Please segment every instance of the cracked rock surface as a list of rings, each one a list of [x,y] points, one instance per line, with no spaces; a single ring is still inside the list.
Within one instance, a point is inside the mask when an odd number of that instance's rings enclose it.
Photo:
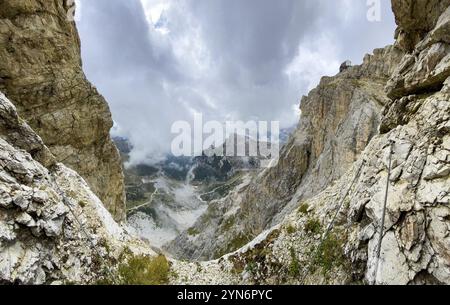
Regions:
[[[109,131],[113,124],[107,102],[87,80],[81,68],[80,43],[75,24],[68,19],[69,9],[66,0],[46,1],[14,0],[0,2],[0,89],[16,106],[19,114],[40,136],[57,161],[63,163],[80,174],[87,182],[116,220],[121,221],[125,219],[125,200],[122,168],[119,153],[110,138]]]
[[[310,197],[293,197],[291,203],[297,207],[278,224],[263,231],[256,229],[258,236],[239,250],[214,261],[176,265],[179,275],[175,282],[208,282],[221,283],[217,278],[217,269],[235,283],[272,284],[333,284],[356,283],[399,284],[450,284],[450,148],[450,69],[449,54],[450,14],[449,1],[427,0],[392,0],[398,26],[396,48],[404,52],[389,72],[391,76],[384,80],[387,99],[380,117],[379,131],[361,147],[361,153],[348,168],[343,168],[335,181]],[[380,260],[377,264],[377,249],[387,181],[389,185],[385,224],[383,229]],[[332,90],[334,82],[321,82],[309,97]],[[284,162],[292,164],[302,163],[298,154],[287,154]],[[327,95],[328,103],[334,107],[343,104],[338,95]],[[391,141],[393,141],[392,168],[388,182],[388,167]],[[307,140],[309,134],[300,128],[294,138]],[[314,156],[320,145],[312,145],[309,156]],[[253,223],[248,219],[242,227],[253,230]],[[309,182],[312,189],[321,181],[313,179]],[[317,107],[321,106],[317,99],[303,101],[313,103]],[[257,211],[261,201],[255,201],[251,207]],[[303,123],[313,119],[302,113]],[[322,158],[320,165],[326,168],[326,159]],[[330,234],[324,234],[332,223]],[[202,274],[202,281],[198,280],[198,274]],[[247,204],[241,200],[240,207]]]
[[[34,131],[20,119],[13,104],[0,92],[0,283],[33,284],[74,283],[85,283],[94,282],[105,275],[105,268],[115,268],[118,257],[126,247],[142,253],[154,254],[147,245],[129,236],[115,221],[86,183],[77,173],[61,164],[53,162],[54,158]],[[36,160],[48,161],[50,167],[46,167]],[[22,140],[10,142],[20,136]]]
[[[287,144],[282,149],[279,163],[273,168],[264,170],[255,177],[248,178],[247,183],[240,186],[227,198],[211,203],[207,212],[195,225],[195,229],[199,234],[193,237],[186,232],[165,247],[168,252],[181,259],[206,260],[216,258],[239,248],[265,230],[280,222],[287,215],[297,208],[299,201],[306,200],[322,191],[343,175],[356,160],[370,141],[377,133],[383,107],[389,101],[383,88],[404,53],[392,45],[382,49],[376,49],[372,55],[366,55],[362,65],[350,67],[333,77],[323,77],[318,87],[312,90],[307,97],[303,97],[301,104],[302,115],[298,128]]]

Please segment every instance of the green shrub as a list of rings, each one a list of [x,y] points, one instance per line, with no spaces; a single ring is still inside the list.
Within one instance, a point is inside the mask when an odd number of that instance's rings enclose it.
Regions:
[[[232,240],[229,245],[229,248],[228,253],[235,251],[244,246],[249,242],[251,241],[251,238],[242,234],[241,234],[232,239]]]
[[[291,247],[290,249],[291,261],[288,271],[290,276],[294,277],[298,277],[300,274],[300,264],[296,254],[294,248]]]
[[[153,258],[141,255],[142,256],[133,256],[127,260],[127,262],[120,265],[118,270],[120,278],[120,284],[125,285],[161,285],[168,284],[170,267],[168,262],[165,256],[161,255]]]
[[[79,205],[81,208],[85,208],[86,207],[88,203],[86,201],[82,200],[79,201]]]
[[[319,220],[315,218],[310,218],[306,223],[304,228],[307,233],[313,234],[317,234],[321,233],[322,229],[322,226]]]
[[[324,276],[330,271],[332,270],[334,266],[342,266],[345,262],[345,258],[343,252],[343,240],[339,238],[336,234],[329,234],[318,248],[318,253],[315,259],[315,265],[321,268],[322,272]]]
[[[306,215],[308,213],[309,205],[307,203],[303,203],[303,205],[302,203],[298,209],[298,213]]]
[[[256,275],[257,271],[257,264],[254,262],[249,262],[246,267],[245,270],[251,274],[254,275]]]
[[[195,236],[199,234],[200,233],[196,228],[192,227],[193,228],[189,228],[187,231],[188,235],[193,236]]]
[[[286,232],[289,234],[294,234],[296,232],[296,228],[291,224],[289,224],[286,228]]]

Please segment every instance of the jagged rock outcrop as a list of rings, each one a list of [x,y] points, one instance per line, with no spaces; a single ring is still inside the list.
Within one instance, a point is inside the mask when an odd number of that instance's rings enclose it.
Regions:
[[[399,49],[390,46],[383,49],[376,49],[373,55],[367,55],[362,65],[349,67],[335,77],[324,77],[317,88],[311,91],[308,97],[303,98],[301,104],[302,116],[297,130],[281,151],[279,163],[273,168],[265,170],[247,184],[241,186],[227,198],[211,203],[207,213],[196,224],[195,229],[199,234],[194,236],[184,233],[165,248],[177,257],[195,259],[211,259],[233,251],[252,239],[264,230],[279,222],[297,206],[299,201],[305,200],[320,192],[343,175],[354,162],[378,130],[382,108],[389,101],[383,89],[387,81],[403,54]]]
[[[0,116],[2,119],[0,122],[0,136],[8,142],[13,143],[18,147],[30,153],[33,158],[45,166],[51,166],[55,164],[56,160],[47,147],[45,146],[40,137],[35,134],[32,130],[17,114],[16,109],[12,103],[6,102],[6,98],[0,91],[0,99],[2,102],[0,105]]]
[[[446,8],[447,9],[450,4],[450,0],[392,0],[392,8],[395,13],[395,17],[398,27],[395,34],[398,45],[410,53],[416,46],[435,26],[438,19]]]
[[[86,183],[77,173],[60,163],[56,163],[53,156],[37,134],[19,117],[13,104],[0,92],[0,283],[32,284],[73,283],[91,283],[109,275],[116,268],[119,257],[127,248],[138,253],[154,254],[149,246],[129,236],[114,220]]]
[[[431,6],[428,10],[423,11],[423,8],[413,14],[417,18],[408,17],[400,18],[399,25],[400,31],[406,35],[418,35],[418,38],[414,38],[414,49],[404,56],[393,76],[387,85],[388,96],[394,100],[412,94],[418,94],[430,92],[430,89],[437,91],[441,88],[443,83],[450,75],[450,38],[448,30],[450,26],[450,1],[401,1],[402,5],[415,3],[414,7]],[[409,18],[412,20],[426,20],[426,23],[408,22]],[[431,26],[426,33],[423,32],[423,26]],[[402,46],[401,37],[396,44]],[[396,3],[400,1],[393,1],[395,9],[397,7]],[[430,12],[424,16],[418,15],[422,13]],[[403,16],[403,10],[401,10],[400,16]],[[432,12],[428,11],[432,8]]]
[[[339,72],[341,73],[345,71],[347,69],[352,66],[352,64],[350,60],[348,60],[344,62],[340,65]]]
[[[326,77],[302,102],[302,118],[297,130],[283,149],[279,164],[254,176],[248,175],[228,197],[214,202],[192,230],[183,234],[166,248],[177,256],[198,260],[221,257],[214,261],[193,263],[173,261],[172,282],[185,284],[290,283],[307,283],[450,284],[450,148],[449,1],[427,0],[392,0],[398,26],[396,46],[377,50],[359,66],[349,67],[334,77]],[[79,63],[79,46],[74,26],[62,17],[67,8],[62,1],[0,1],[0,41],[5,48],[0,49],[0,88],[12,96],[17,108],[0,93],[0,283],[50,284],[94,282],[116,267],[120,256],[129,249],[154,255],[149,246],[131,237],[117,224],[85,181],[77,173],[58,162],[62,161],[82,172],[93,189],[102,196],[100,186],[117,188],[115,150],[107,135],[111,120],[104,101],[85,79]],[[379,237],[386,185],[389,185],[385,225]],[[121,218],[116,205],[105,194],[107,207]],[[382,237],[380,261],[377,265],[377,244]],[[329,234],[324,234],[331,222],[333,226]],[[392,168],[389,176],[390,154]]]
[[[87,182],[116,220],[123,220],[125,216],[125,202],[122,170],[120,156],[110,138],[109,131],[112,126],[112,118],[107,104],[104,99],[86,79],[81,67],[80,44],[75,24],[69,18],[72,11],[64,0],[52,1],[21,1],[0,1],[0,88],[13,102],[22,118],[33,128],[53,154],[56,160],[77,171]]]
[[[223,277],[235,283],[292,283],[327,284],[358,283],[396,284],[450,284],[450,78],[435,78],[439,73],[432,71],[447,71],[450,64],[445,58],[449,52],[443,52],[440,58],[425,68],[423,59],[432,54],[431,50],[449,47],[444,39],[433,40],[436,32],[443,37],[449,36],[448,15],[448,1],[393,1],[393,7],[400,30],[405,37],[414,37],[412,49],[407,51],[386,87],[388,95],[393,98],[384,108],[382,118],[381,133],[373,137],[351,169],[333,184],[317,195],[297,203],[298,209],[285,218],[282,223],[263,233],[244,248],[217,261],[201,263],[193,273],[192,264],[176,263],[175,268],[181,278],[187,275],[187,280],[202,283],[221,283],[216,270],[221,270]],[[380,260],[377,268],[377,245],[380,239],[380,228],[387,182],[389,186],[387,201],[386,221],[383,229]],[[330,234],[323,235],[337,214]],[[392,167],[388,181],[389,165],[390,154]],[[397,45],[401,44],[403,38],[398,37]],[[412,58],[410,65],[403,64]],[[418,25],[427,27],[418,29]]]

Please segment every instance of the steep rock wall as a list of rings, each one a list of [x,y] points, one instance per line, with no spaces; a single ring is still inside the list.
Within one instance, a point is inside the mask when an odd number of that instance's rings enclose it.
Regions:
[[[44,1],[21,0],[19,1],[0,1],[0,88],[15,104],[21,117],[36,131],[58,161],[77,171],[87,182],[116,220],[123,220],[125,216],[125,200],[121,162],[118,151],[110,139],[109,131],[112,126],[112,118],[106,101],[87,80],[82,70],[80,54],[80,44],[75,24],[69,20],[69,8],[64,0]]]
[[[187,276],[187,281],[202,283],[220,282],[224,278],[235,283],[341,284],[346,283],[405,284],[450,284],[450,77],[434,77],[438,74],[449,69],[450,63],[446,60],[448,41],[450,16],[448,2],[427,0],[415,1],[394,1],[393,7],[399,26],[406,36],[416,37],[416,27],[407,25],[411,22],[427,26],[413,46],[404,56],[387,85],[387,93],[393,99],[384,107],[380,134],[374,136],[350,170],[332,185],[319,194],[298,204],[298,209],[285,218],[282,223],[262,234],[242,249],[217,261],[202,263],[194,272],[191,264],[178,262],[175,267],[180,277]],[[377,269],[377,254],[384,200],[387,182],[389,186],[387,201],[386,220],[383,230],[379,264]],[[392,170],[388,181],[390,148],[392,143]],[[335,216],[334,227],[328,236],[323,235]],[[402,38],[398,37],[397,45],[402,45]],[[225,274],[220,277],[217,270]]]
[[[76,283],[94,283],[104,277],[108,278],[116,270],[119,259],[124,251],[130,249],[136,253],[155,255],[149,246],[130,236],[116,223],[97,197],[82,178],[74,171],[55,161],[53,156],[37,134],[18,116],[15,106],[0,92],[0,284],[53,284]]]
[[[450,4],[450,0],[428,0],[424,1],[420,0],[392,0],[392,8],[395,13],[396,22],[398,26],[396,33],[397,44],[404,49],[409,52],[413,50],[418,42],[422,40],[436,25],[438,19],[442,13]]]
[[[317,88],[311,91],[308,97],[303,98],[301,104],[302,113],[299,126],[287,144],[283,147],[278,165],[264,171],[236,190],[229,197],[211,204],[206,214],[195,224],[195,231],[200,232],[197,236],[191,236],[186,232],[165,248],[177,257],[195,259],[211,259],[235,250],[269,227],[279,222],[297,206],[299,202],[310,198],[341,177],[355,161],[378,130],[382,108],[389,101],[383,89],[403,53],[395,47],[390,46],[383,49],[376,49],[373,55],[367,55],[362,65],[351,67],[333,77],[324,77]]]

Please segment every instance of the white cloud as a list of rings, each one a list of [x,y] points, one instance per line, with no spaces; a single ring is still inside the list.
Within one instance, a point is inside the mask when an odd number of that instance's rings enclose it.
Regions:
[[[309,41],[300,45],[296,56],[288,66],[285,71],[288,76],[292,86],[297,86],[305,88],[309,91],[317,86],[322,76],[335,74],[338,70],[341,62],[339,61],[338,54],[335,44],[330,38],[325,35],[321,35],[317,40]]]
[[[339,65],[344,60],[361,61],[365,53],[390,42],[394,28],[392,15],[385,6],[383,23],[369,23],[366,19],[366,1],[292,0],[241,0],[237,1],[217,0],[98,0],[94,1],[80,0],[83,4],[78,26],[82,43],[82,53],[85,70],[89,78],[108,100],[117,126],[115,132],[130,138],[135,148],[132,154],[132,162],[138,162],[159,157],[169,150],[171,140],[170,127],[175,120],[190,120],[195,112],[202,112],[205,120],[280,120],[283,128],[298,121],[298,104],[301,97],[317,84],[321,76],[337,73]]]
[[[171,2],[167,0],[140,0],[142,4],[148,22],[153,25],[157,24],[160,20],[162,15],[164,11],[168,10],[170,8],[170,4]]]

